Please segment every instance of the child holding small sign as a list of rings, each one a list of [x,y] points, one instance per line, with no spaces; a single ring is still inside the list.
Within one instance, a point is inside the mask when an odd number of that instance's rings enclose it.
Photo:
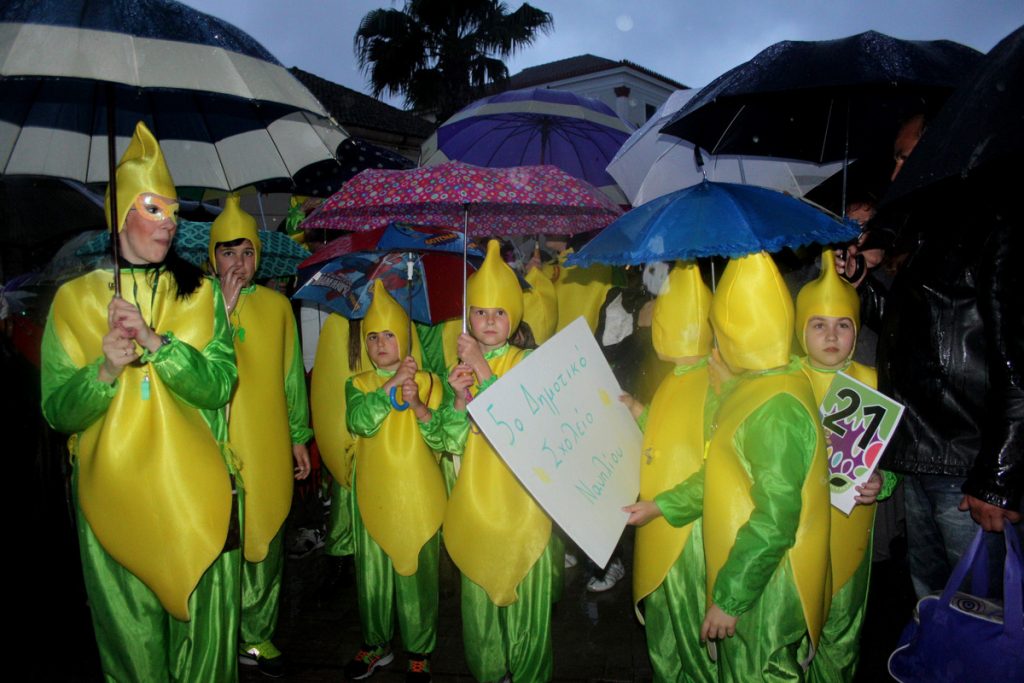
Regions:
[[[864,623],[871,562],[871,541],[876,499],[887,497],[897,482],[892,474],[885,477],[886,491],[880,494],[884,478],[876,472],[866,484],[858,486],[857,505],[848,516],[834,507],[830,507],[831,524],[830,551],[832,574],[832,603],[809,674],[809,680],[828,682],[853,680],[858,660],[861,629]],[[821,404],[836,373],[841,371],[871,387],[877,387],[877,377],[874,369],[852,361],[859,321],[859,297],[854,287],[837,276],[831,251],[826,251],[822,259],[822,271],[819,278],[805,285],[799,292],[796,302],[795,330],[806,355],[801,360],[804,373],[811,382],[817,406]]]
[[[731,390],[720,401],[705,463],[703,525],[709,605],[701,629],[701,640],[716,640],[720,681],[802,680],[828,610],[831,593],[828,580],[829,494],[825,444],[812,389],[796,358],[789,356],[794,314],[792,298],[769,254],[763,252],[731,260],[725,269],[711,304],[710,318],[722,360],[737,377]]]
[[[429,657],[435,647],[438,606],[439,530],[444,514],[447,495],[438,462],[431,450],[442,447],[441,423],[431,412],[441,404],[442,381],[430,373],[419,371],[411,352],[410,326],[407,315],[378,280],[374,284],[373,300],[363,323],[365,350],[375,369],[351,377],[346,384],[347,426],[356,439],[351,499],[358,603],[365,645],[344,668],[345,677],[359,681],[393,660],[390,644],[394,631],[393,616],[397,611],[403,642],[409,653],[407,681],[430,681]]]
[[[445,450],[462,455],[462,464],[450,496],[443,527],[446,549],[462,573],[461,600],[464,647],[468,668],[479,682],[497,681],[511,673],[512,680],[536,682],[551,680],[553,665],[550,622],[552,586],[551,520],[526,491],[479,430],[470,421],[466,411],[467,393],[477,396],[525,357],[527,352],[508,343],[509,336],[519,327],[523,311],[523,297],[516,275],[501,258],[499,242],[491,240],[483,266],[467,282],[467,303],[471,335],[463,333],[458,340],[459,362],[448,377],[451,389],[438,416],[447,424]]]
[[[708,315],[712,295],[702,279],[696,263],[678,263],[670,273],[655,302],[652,324],[652,341],[660,359],[675,362],[675,370],[661,382],[647,410],[627,394],[621,397],[644,429],[640,477],[640,501],[623,509],[630,514],[629,523],[637,526],[634,557],[633,586],[635,604],[644,601],[648,649],[656,681],[715,682],[715,665],[700,643],[700,628],[706,606],[705,569],[701,513],[703,502],[705,442],[719,401],[709,382],[708,361],[712,338]]]

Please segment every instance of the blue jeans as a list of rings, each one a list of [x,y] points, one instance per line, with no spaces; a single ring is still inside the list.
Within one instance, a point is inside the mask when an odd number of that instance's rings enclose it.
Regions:
[[[967,511],[957,510],[963,495],[961,488],[966,478],[941,475],[907,475],[904,479],[907,535],[908,539],[908,560],[912,581],[918,598],[943,590],[953,569],[970,544],[979,528]],[[986,533],[984,538],[989,550],[989,595],[1001,595],[1005,546],[1002,534]]]

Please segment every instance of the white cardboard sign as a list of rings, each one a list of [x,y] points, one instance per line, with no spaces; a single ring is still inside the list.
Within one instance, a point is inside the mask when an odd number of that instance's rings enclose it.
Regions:
[[[618,399],[622,390],[582,316],[555,335],[471,402],[468,409],[475,423],[531,495],[596,564],[606,566],[629,516],[620,509],[637,501],[642,435],[627,408]]]

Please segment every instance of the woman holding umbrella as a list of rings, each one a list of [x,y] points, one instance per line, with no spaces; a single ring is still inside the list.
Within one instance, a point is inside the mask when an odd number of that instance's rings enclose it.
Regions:
[[[116,237],[121,249],[120,270],[98,269],[63,285],[56,295],[46,327],[42,353],[42,410],[56,430],[74,434],[69,442],[83,572],[105,677],[114,680],[164,680],[223,681],[236,679],[235,639],[238,626],[238,526],[223,410],[236,378],[232,341],[219,286],[169,251],[176,228],[177,199],[174,184],[155,138],[141,121],[116,171]],[[117,276],[124,296],[110,299]]]

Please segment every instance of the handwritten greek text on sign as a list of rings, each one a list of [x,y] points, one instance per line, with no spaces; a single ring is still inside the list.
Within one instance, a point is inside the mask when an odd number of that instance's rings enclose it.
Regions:
[[[561,528],[599,565],[605,566],[629,517],[620,508],[635,501],[638,493],[641,434],[627,409],[618,401],[621,389],[584,319],[579,318],[553,337],[471,402],[468,408],[472,418],[523,485]]]
[[[819,409],[827,440],[832,505],[848,515],[856,503],[854,499],[857,494],[855,487],[866,482],[874,471],[902,416],[903,406],[883,394],[843,373],[836,373]]]

